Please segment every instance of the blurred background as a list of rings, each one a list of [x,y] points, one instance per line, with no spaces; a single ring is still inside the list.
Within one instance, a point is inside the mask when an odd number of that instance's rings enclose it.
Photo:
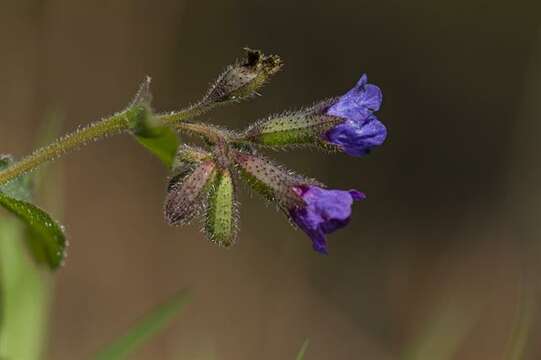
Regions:
[[[362,159],[310,151],[270,154],[290,167],[337,188],[356,188],[367,193],[369,199],[355,206],[352,224],[329,237],[329,257],[316,254],[305,234],[292,230],[282,216],[256,198],[242,193],[240,242],[228,251],[206,242],[197,225],[178,228],[167,227],[161,217],[167,174],[161,163],[128,136],[114,137],[70,155],[61,161],[62,173],[56,185],[63,189],[61,217],[71,243],[66,265],[55,274],[45,359],[84,359],[127,328],[147,310],[185,287],[192,293],[192,301],[175,323],[137,353],[136,359],[292,359],[306,337],[311,340],[306,359],[476,359],[541,359],[541,326],[539,280],[541,269],[541,190],[541,166],[538,141],[541,131],[541,4],[535,0],[513,3],[491,0],[413,1],[162,0],[73,1],[61,0],[1,0],[0,5],[0,105],[2,109],[0,152],[22,156],[32,151],[39,129],[50,114],[62,114],[64,133],[124,108],[146,74],[151,75],[155,110],[176,110],[199,99],[211,81],[248,46],[283,56],[286,67],[256,100],[214,111],[205,118],[208,122],[241,129],[253,120],[348,91],[364,71],[385,93],[380,117],[390,130],[386,145]]]

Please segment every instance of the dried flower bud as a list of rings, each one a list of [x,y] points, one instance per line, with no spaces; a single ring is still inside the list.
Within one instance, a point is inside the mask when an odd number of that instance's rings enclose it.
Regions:
[[[191,167],[186,167],[182,168],[182,172],[173,179],[169,186],[168,192],[165,203],[165,217],[167,222],[172,225],[177,225],[189,223],[203,208],[205,203],[206,197],[208,196],[209,186],[213,181],[216,175],[216,165],[212,160],[208,160]]]
[[[232,101],[239,101],[248,97],[255,95],[258,89],[266,83],[270,78],[274,74],[281,68],[283,64],[280,58],[275,55],[266,56],[261,51],[245,48],[246,54],[246,58],[237,64],[229,66],[226,70],[217,80],[203,100],[203,103],[211,104],[214,103],[222,103]]]
[[[231,174],[228,169],[223,169],[216,177],[214,182],[211,187],[205,216],[205,232],[209,240],[216,243],[221,246],[229,247],[235,244],[237,232],[237,207],[235,197],[235,189],[233,180]]]

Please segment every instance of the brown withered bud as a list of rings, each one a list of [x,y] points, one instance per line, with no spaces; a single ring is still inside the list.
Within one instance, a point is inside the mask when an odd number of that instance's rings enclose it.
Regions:
[[[257,94],[257,90],[263,86],[270,78],[274,74],[282,68],[284,62],[276,55],[264,55],[261,51],[245,48],[246,56],[242,61],[228,67],[224,73],[220,75],[216,82],[211,88],[203,100],[203,103],[211,104],[216,103],[223,103],[233,101],[239,101]]]
[[[207,160],[198,164],[194,164],[192,168],[186,168],[182,169],[183,173],[179,176],[175,177],[170,184],[166,198],[164,211],[167,223],[174,225],[188,224],[195,216],[199,214],[204,207],[205,201],[208,196],[209,187],[216,175],[216,164],[211,160]]]

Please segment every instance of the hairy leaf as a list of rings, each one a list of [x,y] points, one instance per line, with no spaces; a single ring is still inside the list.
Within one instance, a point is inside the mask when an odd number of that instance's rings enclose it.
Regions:
[[[31,235],[32,240],[31,242],[34,254],[37,258],[38,262],[45,262],[52,269],[57,269],[61,264],[65,255],[65,249],[66,243],[64,234],[61,226],[57,223],[44,211],[30,203],[10,197],[5,194],[0,192],[0,205],[23,221],[27,226]]]
[[[0,187],[0,205],[24,222],[27,226],[28,232],[27,240],[32,254],[38,263],[45,263],[52,269],[57,269],[64,259],[66,242],[64,233],[62,227],[55,221],[46,212],[29,202],[31,197],[30,184],[30,180],[29,176],[22,176],[9,183]],[[6,167],[11,163],[12,159],[3,155],[0,159],[0,170]]]
[[[126,115],[130,124],[131,130],[137,141],[153,154],[159,158],[168,168],[172,167],[177,149],[179,145],[179,140],[177,134],[171,129],[160,124],[154,115],[151,106],[152,97],[150,90],[150,85],[151,81],[150,77],[146,77],[142,83],[132,103],[126,111]]]

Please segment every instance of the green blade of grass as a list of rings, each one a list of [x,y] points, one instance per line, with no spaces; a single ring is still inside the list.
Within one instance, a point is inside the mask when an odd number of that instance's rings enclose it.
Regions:
[[[124,335],[111,343],[95,355],[94,360],[118,360],[125,359],[138,348],[145,343],[154,335],[167,325],[184,307],[189,302],[189,297],[187,291],[181,291],[175,295],[166,302],[158,306],[145,316]]]
[[[306,339],[303,344],[297,355],[296,360],[303,360],[306,352],[309,345],[309,339]]]

